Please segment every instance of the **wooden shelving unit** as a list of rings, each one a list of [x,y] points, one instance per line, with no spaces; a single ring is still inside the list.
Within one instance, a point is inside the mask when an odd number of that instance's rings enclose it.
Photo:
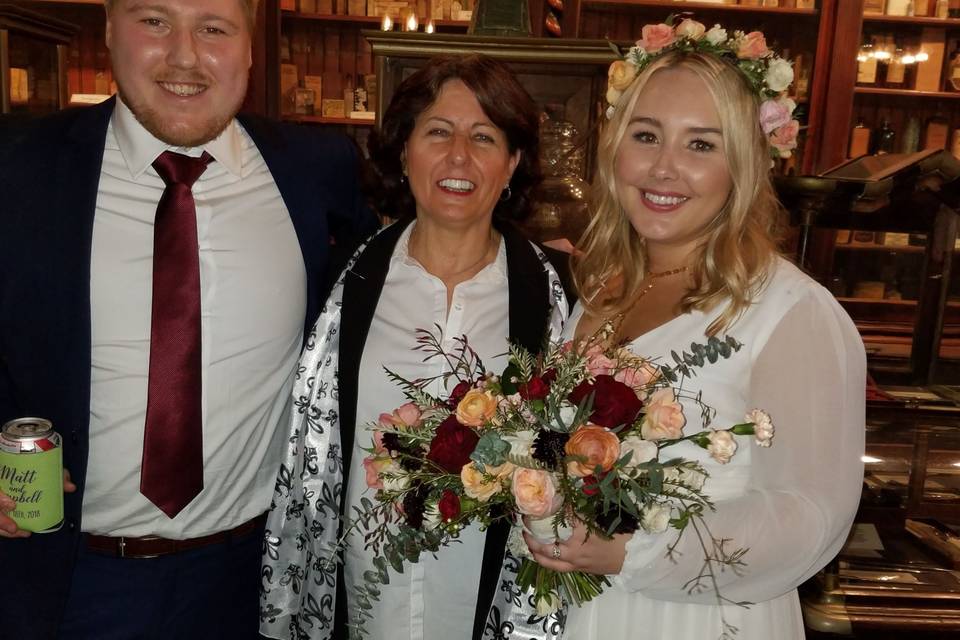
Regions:
[[[872,95],[895,96],[922,98],[951,99],[960,99],[960,92],[948,92],[938,91],[938,92],[903,89],[897,89],[866,87],[856,87],[853,93],[861,95]]]
[[[681,4],[668,0],[581,0],[581,6],[586,8],[625,7],[669,7],[680,11],[699,10],[739,12],[765,14],[802,15],[817,15],[818,9],[804,9],[781,7],[770,7],[750,6],[704,2],[685,2]]]
[[[382,23],[382,17],[374,16],[359,16],[304,13],[295,11],[282,10],[281,17],[286,20],[312,20],[316,21],[363,25],[363,28],[370,28],[370,25],[378,25]],[[451,20],[433,20],[434,26],[440,28],[461,29],[465,32],[469,25],[469,21]],[[419,30],[423,31],[425,20],[419,24]],[[396,24],[395,29],[400,30],[400,26]]]
[[[371,127],[375,124],[374,120],[347,118],[335,118],[319,116],[303,115],[289,114],[291,115],[284,115],[283,119],[287,121],[316,124],[357,126],[364,127]]]

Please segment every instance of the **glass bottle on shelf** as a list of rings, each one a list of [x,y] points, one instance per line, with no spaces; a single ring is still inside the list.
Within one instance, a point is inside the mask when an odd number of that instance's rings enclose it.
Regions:
[[[902,153],[914,153],[919,149],[920,133],[920,121],[918,117],[914,116],[910,116],[907,121],[901,141],[900,149]]]
[[[903,58],[905,54],[904,50],[896,43],[891,58],[888,60],[885,77],[885,86],[891,88],[902,89],[907,88],[908,84],[907,77],[908,69],[908,65],[903,62]]]
[[[949,9],[948,0],[937,0],[934,13],[935,17],[940,18],[947,18],[949,14]]]
[[[873,41],[867,39],[861,47],[857,57],[858,63],[858,67],[856,84],[860,86],[876,86],[877,82],[878,62],[875,56],[875,49]]]
[[[897,16],[908,16],[913,15],[914,11],[913,0],[887,0],[885,13],[888,15]]]
[[[893,153],[896,134],[890,124],[889,120],[883,119],[880,129],[877,130],[874,139],[873,154],[878,154]]]
[[[941,115],[937,114],[929,118],[926,123],[923,139],[923,149],[946,149],[948,140],[949,125],[949,121]]]
[[[951,55],[946,75],[947,79],[945,87],[948,91],[960,91],[960,46],[951,53]]]
[[[867,127],[861,118],[851,132],[848,154],[848,158],[856,158],[868,154],[870,150],[871,129]]]
[[[960,18],[960,0],[948,0],[948,18]]]

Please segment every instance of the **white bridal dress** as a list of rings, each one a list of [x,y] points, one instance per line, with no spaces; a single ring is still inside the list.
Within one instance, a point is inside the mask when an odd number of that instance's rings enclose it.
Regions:
[[[703,487],[717,508],[705,518],[714,537],[730,539],[728,549],[747,548],[742,576],[727,570],[718,576],[719,591],[726,600],[752,602],[748,609],[726,604],[722,609],[727,622],[738,628],[737,640],[804,640],[803,624],[796,587],[833,558],[845,540],[860,498],[864,442],[865,354],[858,331],[830,293],[782,258],[758,299],[726,333],[744,345],[732,358],[706,365],[684,383],[685,396],[702,392],[703,401],[717,410],[713,426],[720,429],[741,422],[752,407],[768,411],[776,428],[772,448],[759,448],[750,436],[738,436],[738,451],[729,464],[720,466],[696,445],[685,443],[668,449],[669,455],[701,460],[710,475]],[[628,543],[624,567],[604,593],[581,608],[571,607],[565,640],[712,640],[722,634],[721,610],[712,587],[692,596],[684,586],[701,571],[704,554],[692,529],[686,532],[672,561],[665,552],[677,533],[671,529],[661,534],[636,533]],[[690,351],[690,342],[705,342],[704,331],[717,314],[693,312],[676,318],[631,342],[633,352],[671,364],[670,351]],[[702,425],[700,411],[692,400],[683,400],[687,434],[695,433]],[[579,304],[565,330],[571,335],[583,311]]]

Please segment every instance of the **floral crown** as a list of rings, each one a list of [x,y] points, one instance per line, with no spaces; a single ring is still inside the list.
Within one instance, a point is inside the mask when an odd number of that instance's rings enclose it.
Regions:
[[[797,146],[798,121],[791,116],[797,104],[786,95],[786,90],[793,81],[794,73],[790,62],[776,55],[768,47],[763,33],[758,31],[747,33],[735,30],[732,36],[718,24],[707,31],[703,24],[691,19],[684,19],[675,26],[671,15],[664,23],[645,25],[642,29],[642,38],[619,60],[612,63],[608,71],[608,84],[606,99],[610,105],[607,110],[607,119],[611,118],[622,95],[641,71],[663,54],[673,51],[709,54],[728,61],[740,71],[760,98],[759,123],[771,146],[771,155],[786,159]],[[619,56],[620,51],[613,45]]]

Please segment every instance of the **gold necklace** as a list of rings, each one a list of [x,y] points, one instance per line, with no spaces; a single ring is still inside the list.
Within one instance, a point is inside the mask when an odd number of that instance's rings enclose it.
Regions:
[[[622,324],[626,317],[633,309],[639,300],[649,293],[656,285],[657,280],[687,271],[688,266],[683,266],[672,269],[658,272],[647,271],[643,280],[649,280],[648,283],[641,287],[628,306],[613,316],[608,322],[613,326],[613,337],[619,337]]]

